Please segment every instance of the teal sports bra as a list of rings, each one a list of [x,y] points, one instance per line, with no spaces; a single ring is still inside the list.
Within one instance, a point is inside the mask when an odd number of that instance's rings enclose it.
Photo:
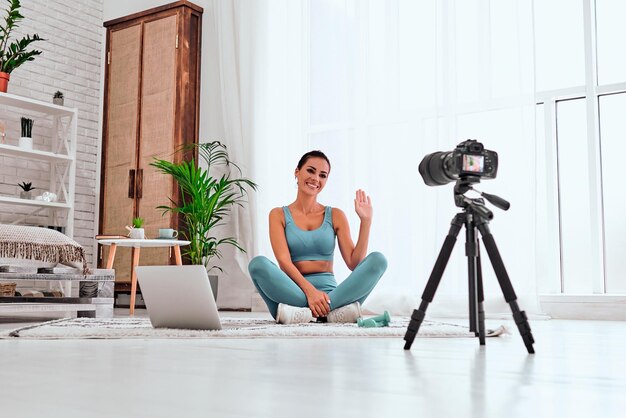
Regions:
[[[285,218],[285,234],[292,262],[315,260],[328,260],[332,262],[335,245],[335,236],[336,236],[332,222],[332,209],[329,205],[325,207],[324,219],[321,226],[314,230],[309,231],[300,229],[295,223],[288,207],[284,206],[283,210]]]

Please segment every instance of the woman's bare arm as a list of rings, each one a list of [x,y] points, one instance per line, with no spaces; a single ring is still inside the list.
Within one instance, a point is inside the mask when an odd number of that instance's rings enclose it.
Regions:
[[[337,208],[333,208],[333,222],[337,236],[340,251],[348,268],[352,270],[365,258],[367,254],[373,211],[371,204],[371,199],[361,190],[356,191],[355,206],[355,210],[360,219],[359,233],[356,246],[352,240],[348,221],[344,212]]]

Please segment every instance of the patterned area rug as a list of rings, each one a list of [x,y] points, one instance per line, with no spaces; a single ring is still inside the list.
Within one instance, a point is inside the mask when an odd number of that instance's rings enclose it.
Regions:
[[[404,337],[410,318],[393,317],[389,327],[369,328],[359,327],[355,324],[330,324],[314,323],[290,325],[276,324],[272,319],[246,318],[222,318],[223,329],[218,331],[207,331],[176,329],[156,329],[152,327],[148,318],[115,318],[107,319],[85,318],[71,318],[55,320],[0,333],[0,339],[20,338],[25,339],[120,339],[124,338],[153,339],[182,338],[186,339],[207,338],[286,338],[295,337],[299,338],[314,337]],[[475,337],[466,326],[449,323],[430,321],[423,321],[417,337]],[[506,333],[505,327],[501,326],[488,332],[488,336],[493,337]]]

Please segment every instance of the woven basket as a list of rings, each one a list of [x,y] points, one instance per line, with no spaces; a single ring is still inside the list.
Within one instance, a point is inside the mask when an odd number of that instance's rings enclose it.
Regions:
[[[15,296],[16,283],[0,283],[0,296],[8,296],[10,297]]]

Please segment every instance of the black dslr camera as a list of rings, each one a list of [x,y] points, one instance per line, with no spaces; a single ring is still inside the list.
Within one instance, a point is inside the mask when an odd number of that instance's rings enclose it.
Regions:
[[[493,218],[493,213],[485,206],[485,200],[503,210],[508,210],[511,204],[501,197],[476,190],[473,185],[480,182],[481,178],[491,179],[496,177],[498,165],[498,156],[496,152],[484,149],[484,145],[476,140],[466,140],[449,152],[436,152],[426,155],[419,165],[419,171],[426,185],[431,186],[443,185],[455,181],[454,190],[454,201],[456,206],[462,208],[462,212],[457,213],[451,222],[449,231],[445,239],[425,288],[419,308],[413,311],[405,336],[405,350],[410,349],[424,319],[428,305],[432,302],[461,229],[465,227],[466,232],[465,253],[468,263],[469,313],[470,322],[469,330],[479,337],[480,346],[485,345],[486,330],[485,325],[484,299],[480,249],[481,242],[485,247],[505,299],[510,306],[514,320],[529,354],[534,353],[534,340],[526,313],[520,310],[514,290],[488,224]],[[470,191],[480,194],[481,198],[471,198],[464,195]],[[478,232],[482,239],[478,240]]]
[[[498,153],[485,149],[482,143],[475,140],[467,140],[457,145],[453,151],[445,152],[436,152],[426,155],[419,165],[419,171],[426,185],[431,186],[443,185],[457,180],[469,177],[475,177],[488,179],[492,179],[496,177],[498,165]]]

